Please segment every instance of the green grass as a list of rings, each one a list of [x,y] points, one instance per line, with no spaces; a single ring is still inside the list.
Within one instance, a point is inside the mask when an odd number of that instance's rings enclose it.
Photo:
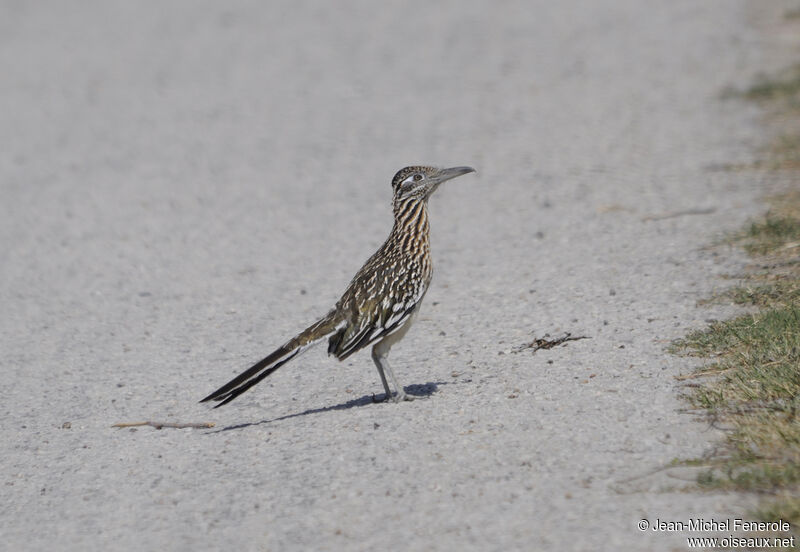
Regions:
[[[769,503],[764,505],[753,513],[757,518],[764,521],[771,521],[779,519],[789,522],[793,528],[800,527],[800,498],[786,494]]]
[[[697,482],[703,488],[753,492],[780,497],[776,500],[767,501],[752,515],[765,521],[781,519],[791,522],[795,532],[800,526],[800,368],[800,304],[768,286],[761,286],[768,293],[742,294],[742,298],[751,296],[755,303],[770,305],[756,314],[741,316],[729,321],[714,323],[707,330],[692,333],[675,346],[695,355],[714,358],[715,362],[701,370],[699,374],[711,376],[686,396],[694,407],[705,411],[713,422],[728,428],[725,450],[717,457],[698,461],[710,468],[700,473]],[[790,288],[795,294],[800,284],[796,280]]]
[[[800,419],[794,420],[794,410],[800,403],[800,305],[795,304],[777,308],[770,308],[756,314],[740,316],[730,321],[714,323],[706,330],[689,335],[676,345],[699,356],[718,357],[719,361],[706,368],[706,371],[725,374],[720,380],[701,387],[690,398],[696,405],[711,409],[718,413],[737,413],[763,411],[791,415],[790,421],[800,430]],[[796,441],[800,444],[800,432]]]
[[[739,305],[751,305],[761,307],[792,304],[800,302],[800,282],[794,279],[785,279],[775,280],[768,284],[758,284],[735,288],[724,293],[722,297],[727,298]]]
[[[729,300],[741,305],[756,307],[758,311],[725,321],[713,323],[705,329],[690,334],[673,344],[672,351],[711,359],[711,363],[689,377],[695,382],[685,396],[693,407],[705,412],[715,424],[727,428],[725,448],[715,457],[696,460],[707,467],[697,479],[700,487],[758,493],[775,498],[766,500],[752,515],[765,521],[781,519],[791,522],[794,532],[800,531],[800,263],[796,262],[800,251],[800,195],[799,191],[773,198],[771,213],[763,219],[752,223],[731,239],[751,254],[758,257],[767,272],[750,275],[745,285],[728,291],[716,298]]]
[[[769,149],[770,157],[769,166],[774,169],[800,169],[800,134],[794,134],[788,133],[780,136],[771,144]],[[800,98],[797,103],[800,104]]]
[[[788,217],[769,217],[762,221],[751,223],[745,232],[742,239],[745,250],[752,255],[763,255],[788,245],[792,245],[800,239],[800,220]]]
[[[758,159],[752,162],[732,165],[728,168],[732,170],[800,170],[800,62],[773,76],[761,76],[755,83],[745,90],[730,88],[725,89],[722,94],[723,99],[737,98],[758,102],[765,110],[768,117],[772,119],[772,126],[777,127],[776,137],[764,150],[766,159]],[[787,13],[787,17],[797,17],[800,12],[800,8]]]
[[[740,94],[745,98],[751,100],[762,101],[780,99],[794,100],[800,92],[800,63],[787,69],[777,76],[771,77],[760,77],[757,82]]]
[[[750,307],[751,312],[727,321],[717,322],[674,343],[671,351],[708,358],[710,362],[697,372],[679,378],[692,380],[685,397],[698,411],[705,412],[714,425],[725,429],[726,441],[711,457],[681,460],[684,465],[706,466],[697,481],[701,487],[757,493],[764,498],[760,507],[750,515],[767,522],[781,519],[790,523],[795,534],[800,536],[800,185],[795,190],[770,199],[771,210],[763,219],[752,222],[727,241],[742,247],[757,263],[742,285],[714,297],[712,301],[723,300]],[[746,90],[728,90],[722,96],[756,101],[763,107],[775,138],[764,151],[767,158],[733,168],[737,170],[768,170],[800,182],[800,67],[799,63],[774,76],[761,78]],[[787,18],[800,17],[800,8],[786,13]]]

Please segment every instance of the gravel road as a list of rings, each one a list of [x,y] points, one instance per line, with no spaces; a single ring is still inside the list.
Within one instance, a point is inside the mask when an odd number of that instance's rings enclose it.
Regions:
[[[703,247],[763,209],[752,175],[721,170],[728,164],[747,162],[762,139],[756,108],[719,98],[726,86],[743,86],[770,61],[747,0],[625,0],[410,2],[285,2],[3,2],[0,20],[0,305],[0,368],[3,382],[0,541],[11,550],[683,550],[685,534],[638,530],[638,520],[728,519],[748,505],[733,495],[681,492],[692,473],[660,467],[707,452],[718,434],[683,410],[676,375],[690,371],[694,361],[665,353],[669,341],[731,312],[727,305],[696,306],[742,267],[743,258]],[[404,164],[473,165],[479,172],[444,184],[430,203],[435,277],[415,326],[392,352],[393,367],[416,401],[398,404],[373,403],[382,386],[366,351],[338,364],[317,347],[219,411],[197,401],[327,311],[365,259],[382,243],[391,226],[389,178]],[[215,422],[213,429],[111,428],[113,422]],[[535,353],[521,345],[566,333],[587,338]]]

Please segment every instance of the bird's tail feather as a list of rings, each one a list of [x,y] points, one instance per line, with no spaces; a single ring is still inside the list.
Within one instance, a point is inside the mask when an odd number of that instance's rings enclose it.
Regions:
[[[337,331],[338,321],[335,316],[335,311],[331,311],[323,318],[287,342],[276,350],[224,385],[204,398],[200,402],[213,400],[221,402],[215,408],[219,407],[229,402],[274,372],[284,364],[323,339]]]

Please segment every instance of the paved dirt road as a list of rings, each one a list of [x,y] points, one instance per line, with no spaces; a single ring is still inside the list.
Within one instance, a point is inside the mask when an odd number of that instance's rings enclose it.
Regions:
[[[583,1],[562,2],[398,2],[377,7],[369,2],[4,3],[0,27],[0,255],[0,361],[3,382],[0,538],[9,549],[42,550],[341,550],[509,550],[668,550],[683,546],[683,535],[638,531],[639,519],[725,518],[741,510],[732,496],[668,491],[686,482],[652,470],[707,450],[711,430],[680,410],[675,377],[692,363],[663,353],[666,342],[727,311],[695,304],[740,266],[700,247],[760,210],[757,185],[717,167],[748,160],[759,137],[753,108],[718,100],[722,87],[746,83],[764,59],[744,0]],[[473,165],[480,172],[443,185],[431,205],[435,275],[418,323],[391,355],[398,376],[418,401],[400,404],[373,404],[381,384],[366,352],[338,364],[316,348],[222,410],[210,410],[196,401],[328,310],[363,261],[381,244],[391,225],[389,179],[398,168],[408,164]],[[217,423],[212,430],[111,429],[112,422],[141,420]],[[591,337],[546,351],[513,351],[533,338],[567,332]]]

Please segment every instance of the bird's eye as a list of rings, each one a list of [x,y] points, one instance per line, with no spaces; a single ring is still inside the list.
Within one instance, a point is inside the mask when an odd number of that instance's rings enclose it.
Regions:
[[[423,174],[419,173],[415,173],[405,178],[401,185],[405,188],[411,188],[413,183],[421,181],[425,178]]]

